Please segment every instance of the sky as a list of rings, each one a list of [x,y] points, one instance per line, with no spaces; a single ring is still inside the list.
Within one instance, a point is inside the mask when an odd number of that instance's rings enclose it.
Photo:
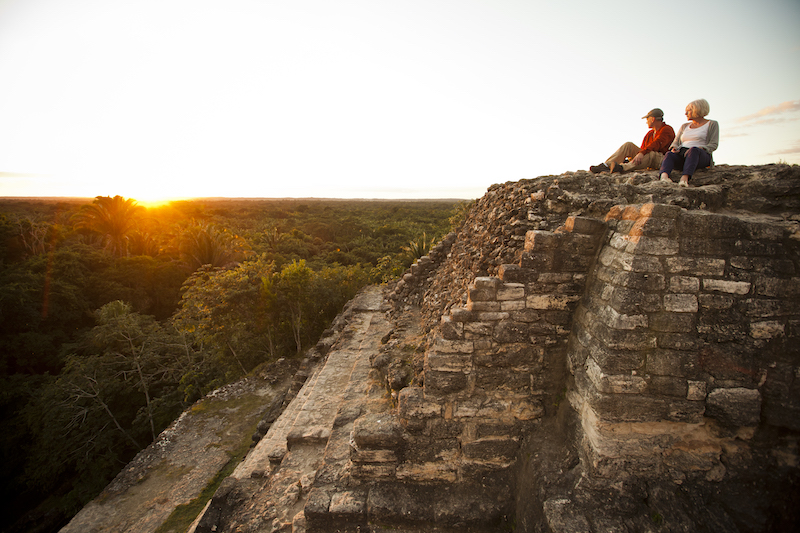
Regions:
[[[493,184],[583,169],[602,162],[626,140],[639,144],[647,130],[643,116],[653,107],[664,109],[665,121],[677,130],[688,102],[705,97],[712,107],[708,118],[720,122],[720,145],[714,156],[716,164],[749,165],[800,161],[800,0],[549,1],[529,0],[0,0],[0,196],[123,196],[144,202],[181,197],[479,198]]]

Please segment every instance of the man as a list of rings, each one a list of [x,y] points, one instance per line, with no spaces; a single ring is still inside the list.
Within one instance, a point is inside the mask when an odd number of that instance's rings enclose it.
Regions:
[[[663,122],[663,110],[655,108],[642,118],[647,120],[647,124],[650,129],[645,136],[640,147],[631,142],[625,142],[606,162],[599,165],[590,167],[590,172],[597,173],[606,171],[615,172],[624,172],[649,168],[658,169],[662,159],[675,137],[675,133],[672,127]]]

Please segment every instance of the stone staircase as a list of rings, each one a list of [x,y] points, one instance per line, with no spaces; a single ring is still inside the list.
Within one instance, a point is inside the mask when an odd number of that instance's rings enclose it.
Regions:
[[[248,524],[248,531],[306,531],[304,509],[312,486],[334,483],[342,474],[349,460],[349,442],[353,421],[361,414],[368,397],[365,388],[369,382],[370,356],[376,354],[392,327],[386,316],[382,291],[379,287],[371,287],[364,290],[351,302],[347,322],[326,357],[314,367],[304,385],[263,437],[234,471],[221,485],[212,499],[190,529],[190,533],[237,531],[239,526]],[[338,507],[346,511],[347,501],[338,501]]]

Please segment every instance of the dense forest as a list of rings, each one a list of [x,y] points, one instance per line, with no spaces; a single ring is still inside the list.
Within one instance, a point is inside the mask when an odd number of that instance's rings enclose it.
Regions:
[[[456,223],[467,205],[456,201],[322,200],[199,200],[174,202],[152,209],[120,196],[82,200],[0,199],[0,405],[4,523],[0,531],[53,531],[95,496],[137,452],[145,447],[191,403],[218,387],[239,378],[280,357],[296,357],[315,342],[343,306],[363,285],[383,282],[398,276]]]

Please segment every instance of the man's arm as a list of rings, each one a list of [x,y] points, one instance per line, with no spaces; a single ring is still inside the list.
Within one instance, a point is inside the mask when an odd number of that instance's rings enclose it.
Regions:
[[[646,135],[641,148],[641,153],[645,154],[653,151],[661,153],[665,153],[675,137],[674,129],[670,126],[665,124],[655,132],[648,142],[648,136]]]

